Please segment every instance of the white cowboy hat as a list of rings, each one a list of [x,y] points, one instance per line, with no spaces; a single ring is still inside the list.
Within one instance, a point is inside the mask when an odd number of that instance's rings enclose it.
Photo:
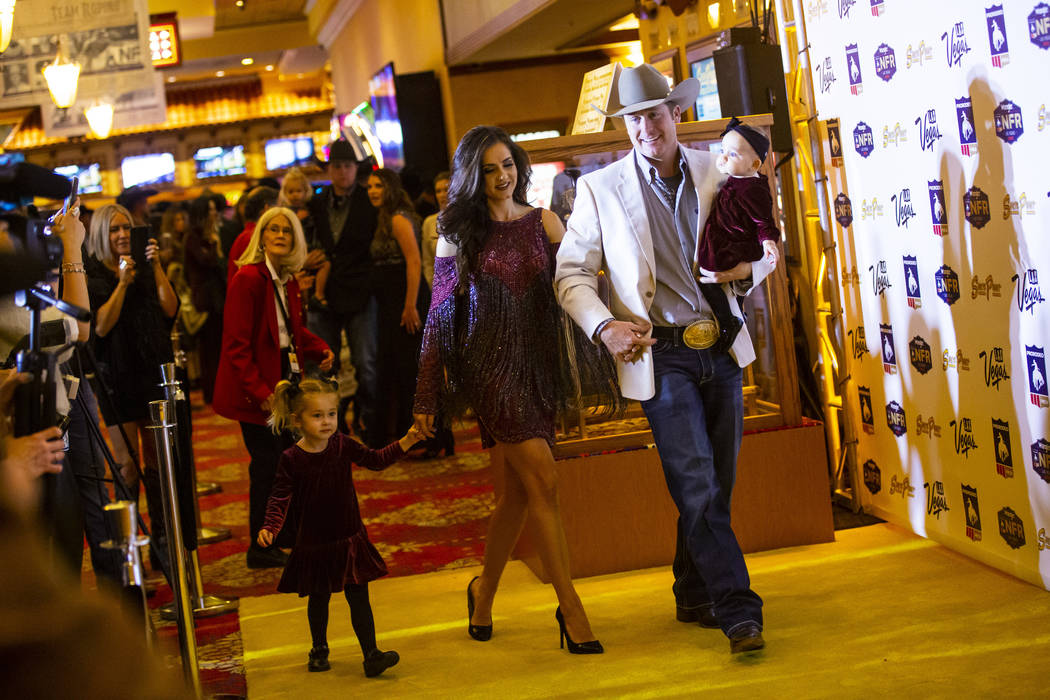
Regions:
[[[691,77],[679,83],[673,90],[669,88],[665,77],[652,65],[644,63],[638,66],[624,69],[618,77],[617,88],[621,108],[614,112],[607,112],[593,105],[592,107],[609,117],[621,117],[669,102],[676,104],[684,110],[696,101],[700,88],[699,80]]]

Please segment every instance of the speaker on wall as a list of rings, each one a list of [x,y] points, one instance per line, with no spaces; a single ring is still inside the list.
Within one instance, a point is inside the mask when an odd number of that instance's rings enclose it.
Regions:
[[[779,46],[761,43],[739,43],[716,50],[713,54],[722,117],[764,113],[773,113],[774,122],[771,132],[771,144],[774,151],[785,153],[792,151],[792,140],[787,105],[786,88]]]

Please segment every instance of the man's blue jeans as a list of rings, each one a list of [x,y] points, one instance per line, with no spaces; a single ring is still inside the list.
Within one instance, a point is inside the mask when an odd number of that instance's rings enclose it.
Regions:
[[[339,314],[330,310],[308,312],[308,328],[326,342],[335,355],[336,363],[332,369],[338,368],[341,345],[341,334],[345,329],[350,351],[350,359],[353,366],[358,387],[354,399],[356,417],[365,434],[358,437],[371,446],[370,438],[377,434],[376,383],[377,303],[371,297],[362,310],[353,314]]]
[[[729,354],[697,350],[660,339],[653,348],[656,391],[653,398],[641,404],[651,426],[671,497],[679,509],[678,540],[674,566],[676,603],[682,608],[693,609],[713,605],[722,629],[728,636],[743,623],[753,622],[762,625],[761,598],[751,590],[746,564],[730,523],[730,501],[743,424],[742,371]]]

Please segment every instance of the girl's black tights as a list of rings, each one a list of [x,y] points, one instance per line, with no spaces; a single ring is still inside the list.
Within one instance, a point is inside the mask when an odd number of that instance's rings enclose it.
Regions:
[[[348,584],[343,591],[349,605],[352,625],[363,653],[367,656],[370,651],[377,649],[373,614],[370,605],[367,584]],[[331,593],[309,593],[307,608],[310,630],[314,647],[327,646],[327,634],[326,636]]]

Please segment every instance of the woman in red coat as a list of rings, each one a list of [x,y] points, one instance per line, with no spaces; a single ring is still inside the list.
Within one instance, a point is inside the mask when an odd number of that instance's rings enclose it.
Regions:
[[[230,282],[225,305],[222,350],[215,385],[213,408],[219,415],[239,421],[244,441],[251,458],[249,469],[250,547],[247,554],[248,568],[259,568],[284,565],[286,557],[276,546],[265,550],[255,543],[264,521],[266,505],[281,452],[292,444],[291,436],[274,434],[267,425],[274,388],[279,380],[303,372],[306,363],[316,363],[322,371],[329,371],[334,355],[323,341],[306,329],[302,321],[299,288],[294,274],[301,269],[308,251],[298,217],[288,209],[277,207],[266,211],[259,220],[246,250],[236,262],[239,268]]]

